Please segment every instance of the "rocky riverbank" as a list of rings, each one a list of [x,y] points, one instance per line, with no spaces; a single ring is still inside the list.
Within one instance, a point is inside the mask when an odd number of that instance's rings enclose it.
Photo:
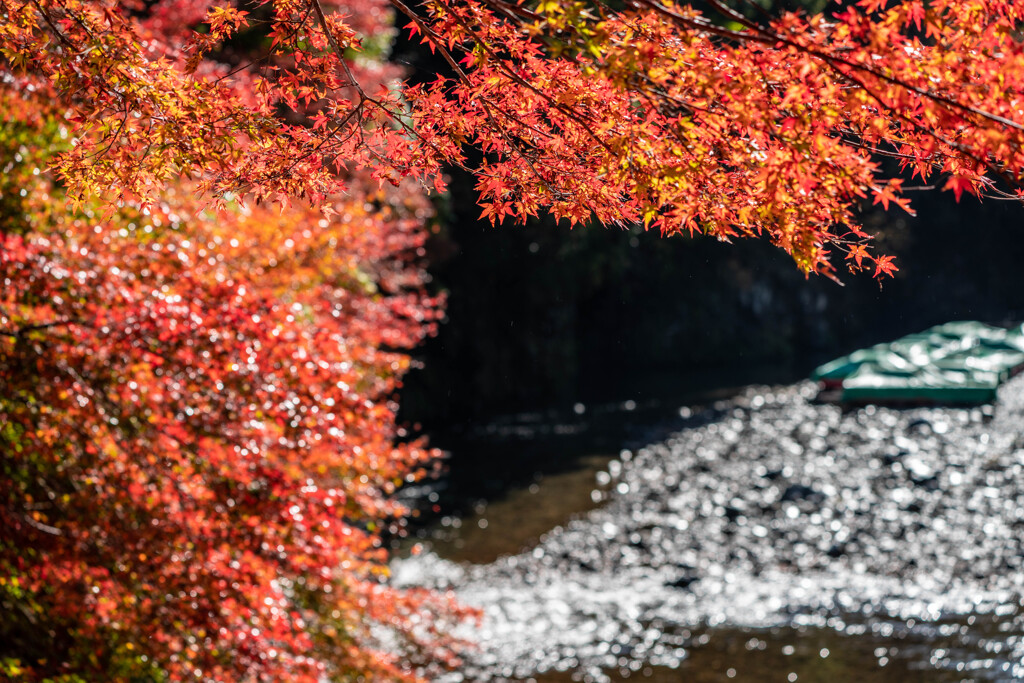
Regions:
[[[485,565],[456,565],[428,553],[394,563],[395,582],[454,589],[461,599],[484,610],[484,623],[467,634],[481,645],[454,680],[525,678],[550,670],[575,670],[580,678],[601,680],[609,669],[637,670],[650,666],[676,667],[686,656],[693,630],[720,627],[814,626],[844,633],[912,633],[923,643],[936,625],[958,617],[986,624],[985,633],[963,633],[971,645],[959,654],[925,646],[919,654],[920,666],[937,671],[969,667],[973,678],[1010,679],[1024,676],[1024,430],[1024,376],[1002,386],[996,407],[889,409],[870,406],[852,410],[813,403],[814,387],[808,383],[783,388],[752,388],[738,398],[698,410],[681,409],[681,422],[665,441],[624,451],[608,469],[613,489],[606,505],[546,534],[532,550]]]

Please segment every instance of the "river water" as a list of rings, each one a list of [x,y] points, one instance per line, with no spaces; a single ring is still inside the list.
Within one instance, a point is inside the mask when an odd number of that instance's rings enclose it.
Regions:
[[[911,681],[1016,680],[1024,677],[1024,401],[1024,376],[1005,384],[994,408],[842,409],[815,403],[811,384],[748,387],[729,399],[719,395],[671,407],[675,419],[668,420],[664,406],[639,406],[634,402],[577,409],[579,420],[550,424],[533,418],[488,426],[494,443],[542,452],[554,442],[530,435],[562,434],[573,445],[550,466],[419,531],[423,552],[393,561],[394,582],[454,591],[463,602],[482,609],[482,622],[460,634],[478,643],[452,681]]]

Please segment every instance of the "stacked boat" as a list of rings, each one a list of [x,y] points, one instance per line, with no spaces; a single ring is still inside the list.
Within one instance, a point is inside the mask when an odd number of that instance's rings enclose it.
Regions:
[[[882,344],[858,350],[818,367],[811,377],[821,383],[823,399],[855,404],[874,403],[941,404],[975,405],[994,402],[998,385],[1024,368],[1024,325],[1008,329],[973,321],[959,321],[944,324]]]

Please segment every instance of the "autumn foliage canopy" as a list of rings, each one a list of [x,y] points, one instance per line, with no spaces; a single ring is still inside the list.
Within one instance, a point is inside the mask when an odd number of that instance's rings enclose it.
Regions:
[[[411,362],[405,353],[432,332],[443,302],[430,294],[422,256],[432,192],[445,192],[445,169],[462,168],[475,176],[483,215],[496,223],[547,213],[568,222],[650,226],[665,232],[765,238],[790,253],[802,271],[834,276],[840,263],[883,277],[896,269],[890,257],[874,253],[856,215],[863,201],[909,208],[907,185],[937,184],[955,193],[1020,200],[1024,164],[1024,6],[1010,0],[864,0],[835,7],[823,16],[762,16],[745,4],[709,0],[714,16],[680,3],[635,0],[617,11],[600,3],[490,0],[273,0],[232,3],[197,0],[0,0],[0,592],[0,677],[34,680],[412,680],[456,661],[450,626],[464,614],[444,596],[389,587],[381,534],[398,530],[404,512],[392,494],[428,471],[434,454],[396,425],[394,393]],[[386,61],[395,25],[431,51],[442,68],[425,79]]]

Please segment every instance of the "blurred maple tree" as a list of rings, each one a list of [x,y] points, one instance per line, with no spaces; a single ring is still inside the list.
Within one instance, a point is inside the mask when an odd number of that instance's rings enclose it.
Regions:
[[[667,233],[699,232],[719,237],[764,236],[792,255],[801,270],[833,276],[832,252],[880,277],[896,269],[889,256],[873,254],[855,211],[864,199],[907,207],[904,184],[910,177],[961,193],[1019,199],[1024,162],[1024,8],[1009,0],[862,0],[831,15],[759,17],[714,0],[715,22],[683,3],[634,0],[618,11],[594,1],[431,0],[415,7],[398,0],[275,0],[232,4],[190,0],[0,0],[0,192],[0,521],[0,673],[37,680],[416,678],[453,659],[449,625],[463,614],[442,596],[389,588],[379,533],[403,514],[390,494],[423,474],[433,454],[418,443],[399,445],[392,394],[410,361],[401,353],[431,333],[441,302],[427,295],[420,253],[429,206],[424,187],[444,191],[444,168],[463,167],[476,176],[483,215],[498,223],[548,212],[571,223],[644,224]],[[446,72],[414,86],[385,58],[395,18],[445,62]],[[885,176],[883,158],[897,159],[903,175]]]
[[[397,445],[393,393],[410,360],[393,349],[410,348],[431,331],[441,302],[424,294],[424,271],[416,265],[428,206],[422,193],[392,188],[331,200],[332,218],[307,206],[278,210],[229,204],[216,213],[202,209],[188,185],[169,186],[144,209],[127,203],[111,211],[101,200],[82,199],[76,211],[66,210],[61,189],[40,170],[68,124],[46,112],[46,104],[6,92],[0,149],[9,161],[3,183],[5,224],[0,255],[0,529],[0,657],[0,672],[31,680],[318,680],[359,674],[390,680],[410,676],[418,652],[443,662],[450,642],[444,627],[460,613],[443,596],[389,589],[380,533],[400,523],[401,508],[389,496],[427,471],[433,454],[420,443]],[[386,629],[393,640],[386,654],[374,629]]]

